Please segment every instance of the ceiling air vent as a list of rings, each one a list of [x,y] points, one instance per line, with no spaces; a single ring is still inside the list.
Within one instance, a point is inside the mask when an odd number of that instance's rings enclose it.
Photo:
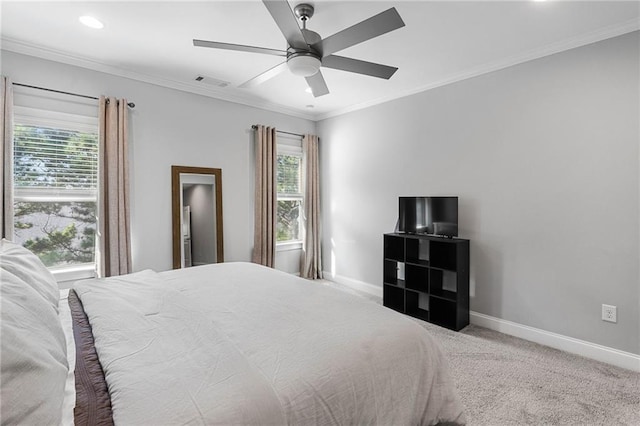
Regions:
[[[195,81],[214,86],[219,87],[226,87],[231,83],[229,82],[218,79],[210,77],[200,75],[195,78]]]

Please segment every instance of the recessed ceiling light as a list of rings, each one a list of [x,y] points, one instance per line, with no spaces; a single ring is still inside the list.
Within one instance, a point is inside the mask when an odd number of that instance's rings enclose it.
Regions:
[[[312,89],[309,87],[308,86],[305,90],[305,92],[310,93],[312,93]]]
[[[95,18],[91,16],[81,16],[80,18],[79,16],[79,21],[86,26],[91,28],[98,29],[102,29],[104,26],[104,24]]]

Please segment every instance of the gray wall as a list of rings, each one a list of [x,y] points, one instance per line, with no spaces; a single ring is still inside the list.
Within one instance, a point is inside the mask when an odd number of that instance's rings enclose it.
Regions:
[[[315,125],[312,121],[166,88],[108,74],[10,52],[2,51],[0,72],[17,82],[96,96],[102,94],[126,98],[136,104],[130,115],[131,141],[131,216],[133,263],[135,271],[149,268],[159,271],[170,269],[172,265],[171,206],[171,165],[222,168],[224,231],[224,255],[226,261],[250,261],[253,242],[253,139],[252,124],[267,124],[295,133],[315,133]]]
[[[336,275],[382,286],[382,233],[393,231],[397,216],[398,195],[459,195],[460,236],[471,240],[472,311],[638,354],[640,350],[639,307],[639,92],[639,36],[637,32],[547,57],[373,107],[319,122],[323,184],[324,243],[323,254],[325,269]],[[601,303],[618,305],[618,324],[601,321]]]

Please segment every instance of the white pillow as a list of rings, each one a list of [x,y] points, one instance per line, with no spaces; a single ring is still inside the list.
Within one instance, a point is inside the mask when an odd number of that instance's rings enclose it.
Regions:
[[[15,243],[2,239],[0,243],[0,266],[3,271],[9,272],[21,279],[30,286],[48,302],[54,306],[57,312],[59,297],[59,288],[55,279],[51,273],[35,254],[23,247]]]
[[[61,419],[64,391],[68,368],[65,337],[57,313],[57,300],[51,301],[50,290],[53,286],[48,275],[41,272],[45,267],[34,255],[24,249],[18,250],[12,245],[3,240],[0,264],[0,336],[0,399],[2,403],[2,424],[36,424],[40,425],[59,424]]]

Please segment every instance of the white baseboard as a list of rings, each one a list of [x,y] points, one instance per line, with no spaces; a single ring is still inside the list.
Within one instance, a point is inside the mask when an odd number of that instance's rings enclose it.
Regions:
[[[640,355],[627,352],[543,330],[490,316],[472,311],[470,311],[470,322],[473,324],[557,349],[635,371],[640,372]]]
[[[368,283],[350,278],[338,275],[333,275],[327,271],[323,271],[323,275],[324,279],[325,279],[339,283],[356,290],[362,291],[375,296],[382,297],[382,288],[378,286]]]
[[[494,317],[476,312],[470,310],[470,323],[479,326],[564,351],[634,371],[640,372],[640,355],[627,352],[543,330]],[[328,271],[323,272],[325,279],[331,280],[357,290],[377,296],[382,297],[382,288],[372,284],[338,275],[333,275]]]

